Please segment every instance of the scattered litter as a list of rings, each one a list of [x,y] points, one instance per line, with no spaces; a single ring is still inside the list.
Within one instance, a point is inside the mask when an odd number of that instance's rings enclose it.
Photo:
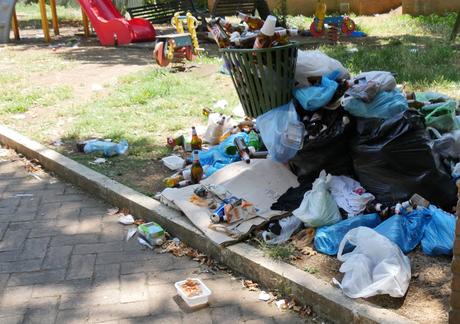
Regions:
[[[264,291],[261,291],[259,294],[258,299],[263,301],[267,301],[271,299],[272,297],[272,295],[271,294]]]
[[[135,221],[133,216],[130,214],[126,215],[123,215],[119,217],[118,222],[124,225],[130,225],[134,224]]]
[[[106,157],[111,157],[117,155],[121,155],[126,153],[128,149],[128,142],[125,140],[121,140],[118,144],[110,141],[92,140],[84,143],[83,150],[86,154],[97,152],[102,153]],[[82,144],[77,144],[80,145]]]
[[[93,83],[91,86],[91,91],[95,92],[99,92],[103,90],[103,86],[99,84]]]
[[[287,308],[287,307],[285,299],[280,299],[282,300],[277,300],[275,303],[275,304],[279,310],[286,310]]]
[[[245,117],[245,113],[241,104],[241,103],[237,105],[232,111],[232,113],[234,116],[242,118]]]
[[[259,285],[251,280],[242,280],[242,285],[250,291],[258,291],[259,289]]]
[[[165,239],[165,233],[162,227],[156,223],[154,222],[150,222],[148,223],[142,224],[138,226],[138,231],[151,245],[155,245],[159,246],[163,244]],[[133,222],[134,224],[134,219]]]
[[[138,238],[138,242],[142,245],[147,247],[153,250],[153,246],[150,244],[143,238],[139,236]]]
[[[107,209],[107,214],[110,215],[114,215],[118,213],[119,213],[120,209],[116,207],[112,208]]]
[[[263,238],[266,243],[272,245],[277,245],[285,242],[289,240],[293,233],[301,226],[302,222],[300,219],[295,216],[290,216],[274,222],[269,224],[268,230],[263,232],[262,235]]]
[[[359,52],[358,48],[354,47],[350,48],[348,48],[345,50],[349,53],[355,53]]]
[[[56,140],[52,142],[51,141],[51,145],[58,147],[62,146],[64,144],[62,140],[61,139],[57,139],[59,140]]]
[[[34,195],[30,193],[19,193],[14,195],[16,196],[14,197],[33,197]]]
[[[137,233],[137,229],[135,228],[130,228],[132,229],[128,229],[127,235],[126,237],[126,241],[128,241]]]
[[[1,149],[0,147],[0,157],[7,157],[9,154],[9,150],[7,149]]]
[[[183,168],[185,165],[185,160],[180,157],[176,155],[172,155],[167,157],[162,158],[162,162],[163,162],[165,166],[172,170],[177,170]]]
[[[223,99],[221,99],[214,103],[213,108],[216,109],[225,109],[228,105],[228,104],[227,100]]]
[[[88,163],[94,165],[98,165],[106,163],[108,161],[104,158],[97,158],[93,161]]]

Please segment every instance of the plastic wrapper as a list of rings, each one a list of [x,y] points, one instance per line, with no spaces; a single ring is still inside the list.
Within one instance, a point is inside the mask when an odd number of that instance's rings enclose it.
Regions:
[[[258,117],[256,123],[260,131],[260,135],[269,153],[269,157],[275,161],[282,163],[288,162],[291,158],[295,156],[298,150],[302,147],[304,132],[304,125],[299,121],[299,117],[292,102],[288,104],[269,111]]]
[[[346,234],[352,229],[361,226],[373,228],[380,224],[381,220],[378,214],[369,214],[367,215],[362,215],[341,221],[335,224],[328,226],[324,226],[317,229],[314,240],[314,247],[318,252],[329,255],[336,255],[338,251],[339,245]],[[343,248],[345,252],[349,251],[349,244]]]
[[[322,79],[321,84],[307,87],[298,88],[293,90],[294,97],[295,97],[305,110],[311,111],[315,111],[321,108],[329,103],[333,97],[338,87],[338,83],[324,76]]]
[[[302,222],[300,219],[294,216],[290,216],[280,220],[279,225],[281,226],[281,230],[280,235],[276,235],[268,231],[263,231],[262,236],[265,242],[270,245],[277,245],[285,242],[289,240],[293,233],[301,226]]]
[[[357,215],[363,212],[368,204],[376,198],[373,195],[365,191],[365,190],[360,184],[360,183],[353,179],[345,176],[332,176],[330,183],[330,190],[332,195],[338,206],[347,212],[349,218]]]
[[[406,201],[416,192],[435,204],[447,209],[451,208],[456,202],[456,187],[441,163],[438,155],[434,154],[430,146],[430,139],[424,125],[423,117],[418,111],[408,110],[387,120],[377,119],[357,119],[357,135],[352,146],[353,163],[356,175],[361,185],[374,195],[379,202],[389,204]]]
[[[391,72],[383,71],[370,71],[368,72],[364,72],[358,75],[354,78],[355,80],[360,79],[365,79],[366,81],[370,81],[375,82],[379,84],[379,91],[391,91],[395,89],[397,85],[396,81],[394,77]]]
[[[342,104],[345,110],[356,117],[373,118],[378,118],[387,119],[408,109],[408,104],[404,95],[398,90],[393,90],[389,92],[383,91],[379,92],[371,102],[367,103],[359,99],[352,97],[347,97],[342,100]]]
[[[331,58],[322,52],[317,50],[313,51],[305,51],[299,50],[298,52],[296,68],[295,75],[295,81],[301,86],[309,86],[310,84],[308,80],[309,77],[319,77],[327,75],[335,71],[339,71],[338,78],[343,79],[349,79],[350,75],[347,69],[337,60]]]
[[[322,171],[319,176],[314,182],[311,190],[305,193],[303,200],[298,209],[292,211],[293,215],[303,221],[306,227],[318,227],[326,225],[331,225],[340,221],[341,217],[338,207],[329,191],[329,184],[331,177],[330,175],[326,175],[326,172]]]
[[[352,298],[365,298],[380,294],[387,294],[393,297],[403,297],[407,291],[411,277],[411,270],[409,258],[404,255],[398,246],[382,235],[378,234],[375,230],[365,227],[358,227],[349,231],[345,236],[340,244],[337,258],[344,262],[340,268],[340,272],[345,274],[340,284],[334,277],[333,281],[340,286],[344,294]],[[344,246],[349,243],[357,247],[351,253],[343,254]]]

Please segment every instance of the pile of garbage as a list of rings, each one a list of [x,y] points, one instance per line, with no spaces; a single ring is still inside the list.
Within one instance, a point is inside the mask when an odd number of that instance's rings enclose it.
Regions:
[[[269,15],[265,21],[258,17],[250,16],[243,13],[238,13],[238,18],[242,21],[238,25],[228,21],[221,17],[214,18],[208,22],[208,29],[212,37],[220,48],[252,48],[257,49],[274,47],[287,44],[289,41],[289,37],[298,35],[298,30],[293,28],[289,29],[280,27],[276,27],[277,19],[275,16]]]
[[[315,231],[313,245],[318,252],[333,256],[344,262],[340,269],[345,275],[341,283],[336,282],[347,296],[354,298],[385,294],[395,297],[405,296],[411,276],[410,262],[406,255],[420,245],[423,253],[431,256],[452,255],[456,218],[452,215],[457,197],[456,180],[460,179],[460,122],[456,114],[458,102],[438,93],[412,93],[398,86],[394,74],[386,71],[369,71],[352,77],[342,64],[319,51],[299,51],[295,79],[294,99],[286,105],[273,109],[254,119],[246,118],[238,122],[232,117],[209,111],[207,128],[200,137],[195,127],[189,135],[168,139],[168,144],[182,156],[169,157],[163,161],[178,173],[164,181],[168,188],[159,195],[162,201],[183,211],[192,222],[215,242],[229,244],[245,238],[257,228],[263,228],[261,235],[267,244],[283,244],[303,227]]]

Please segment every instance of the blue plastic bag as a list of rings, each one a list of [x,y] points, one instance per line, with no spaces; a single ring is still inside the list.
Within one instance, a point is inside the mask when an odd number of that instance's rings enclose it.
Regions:
[[[454,215],[448,213],[430,204],[429,211],[431,215],[431,220],[425,227],[424,235],[421,241],[422,250],[425,254],[433,256],[440,255],[452,255],[455,236],[456,219]]]
[[[308,111],[315,111],[323,107],[328,104],[331,100],[338,87],[338,83],[332,80],[327,77],[322,77],[321,85],[298,88],[293,90],[293,95],[299,102],[303,108]]]
[[[408,109],[407,101],[404,95],[397,89],[390,91],[380,91],[371,103],[366,103],[359,99],[352,97],[348,97],[342,100],[342,104],[345,110],[356,117],[388,119]]]
[[[424,236],[424,231],[431,218],[431,212],[427,209],[423,209],[421,210],[414,210],[413,212],[403,215],[394,215],[375,228],[375,231],[383,235],[398,245],[405,254],[411,252],[421,241]]]
[[[218,170],[229,164],[240,160],[240,157],[235,147],[234,143],[234,139],[238,137],[242,137],[247,144],[249,139],[248,134],[241,132],[230,136],[228,138],[218,145],[213,147],[206,151],[199,151],[199,159],[202,166],[210,166],[206,169],[205,174],[207,177],[211,175]],[[229,154],[229,152],[236,152],[233,154]]]
[[[286,163],[296,155],[298,150],[302,148],[304,135],[304,124],[299,121],[298,115],[292,102],[269,111],[258,117],[256,121],[257,126],[260,132],[261,137],[269,153],[269,157],[273,160],[282,163]]]
[[[329,226],[324,226],[317,229],[314,240],[315,249],[319,252],[329,255],[336,255],[338,251],[339,245],[346,234],[352,229],[362,226],[373,228],[382,223],[378,214],[369,214],[367,215],[363,215],[350,218]],[[352,248],[349,245],[345,247],[345,252],[349,251]]]
[[[117,155],[121,155],[125,153],[128,149],[128,142],[125,140],[121,140],[118,144],[113,142],[96,140],[97,141],[90,141],[86,143],[84,147],[84,151],[86,154],[96,152],[101,152],[106,157],[111,157]]]

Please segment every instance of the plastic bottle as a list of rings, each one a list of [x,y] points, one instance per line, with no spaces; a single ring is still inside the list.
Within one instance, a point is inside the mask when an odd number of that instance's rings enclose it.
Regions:
[[[215,145],[219,143],[220,142],[220,138],[223,134],[223,129],[225,122],[225,116],[222,116],[222,117],[213,128],[210,132],[211,136],[210,134],[209,142],[211,145]]]
[[[202,148],[202,140],[197,134],[195,127],[193,125],[192,130],[192,138],[190,143],[191,145],[191,149],[194,150],[201,150]]]
[[[253,48],[256,49],[267,48],[271,47],[274,37],[275,28],[277,19],[276,17],[269,15],[265,21],[255,41],[254,46]]]
[[[240,12],[239,11],[238,16],[239,19],[247,24],[249,28],[249,30],[257,30],[261,29],[264,23],[265,22],[261,19],[257,17],[254,17]]]
[[[248,135],[248,146],[249,148],[253,147],[255,151],[261,150],[260,149],[260,144],[259,135],[253,130],[251,130]]]
[[[193,155],[194,155],[193,163],[191,169],[191,182],[194,184],[196,184],[200,182],[203,177],[204,171],[203,173],[203,169],[199,160],[199,155],[198,151],[194,151]]]
[[[86,154],[96,152],[102,152],[105,157],[109,157],[126,153],[128,149],[128,142],[125,140],[121,140],[118,144],[113,142],[102,141],[96,140],[98,141],[91,141],[85,144],[84,149],[83,149]]]
[[[175,174],[175,175],[165,178],[163,181],[166,187],[173,188],[171,187],[176,187],[178,186],[180,181],[184,180],[183,176],[179,174]]]

